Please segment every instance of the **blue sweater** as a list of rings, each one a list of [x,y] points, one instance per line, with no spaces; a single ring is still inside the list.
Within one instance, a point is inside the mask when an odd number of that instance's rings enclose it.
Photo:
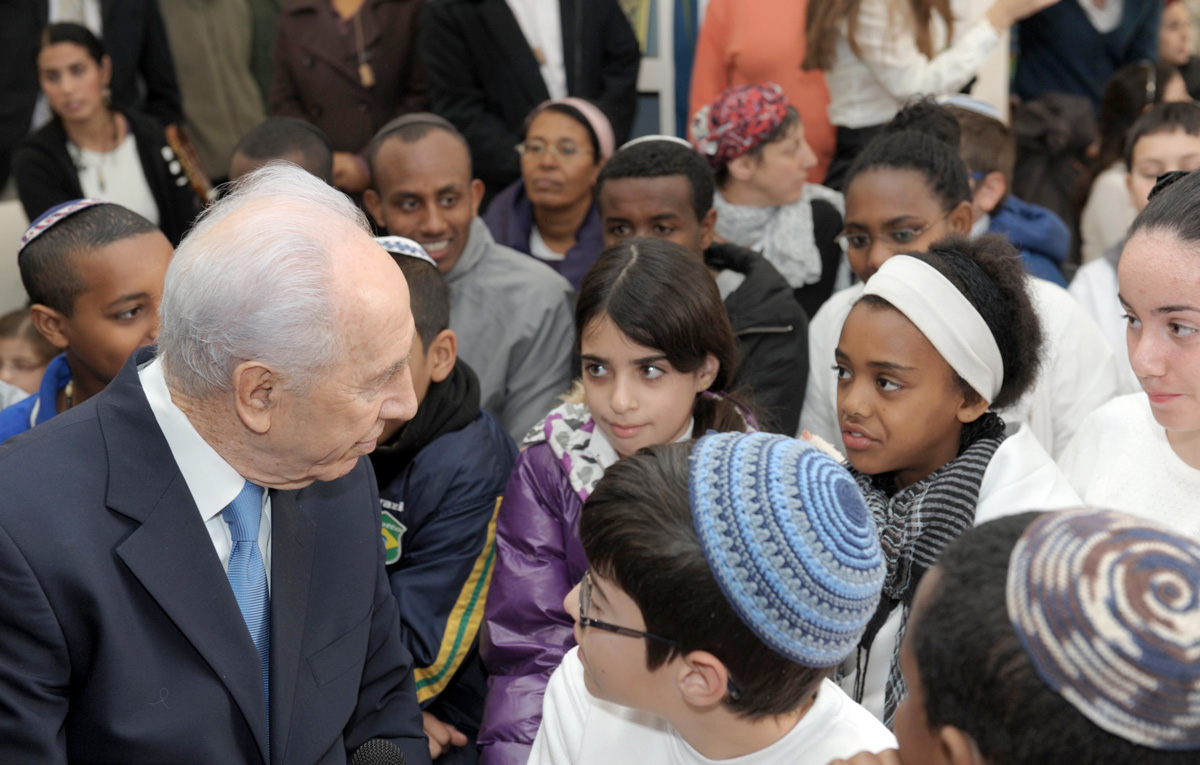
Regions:
[[[1122,19],[1113,31],[1100,35],[1076,0],[1062,1],[1020,22],[1018,26],[1019,51],[1014,79],[1014,91],[1024,101],[1034,100],[1046,92],[1060,92],[1086,96],[1098,105],[1105,84],[1117,70],[1128,64],[1143,60],[1156,61],[1159,28],[1163,4],[1160,0],[1124,0]]]
[[[1047,280],[1065,288],[1067,283],[1061,268],[1067,257],[1070,243],[1070,233],[1068,227],[1057,215],[1047,208],[1021,200],[1010,194],[1002,205],[993,211],[988,229],[988,233],[1003,234],[1020,253],[1028,273]]]

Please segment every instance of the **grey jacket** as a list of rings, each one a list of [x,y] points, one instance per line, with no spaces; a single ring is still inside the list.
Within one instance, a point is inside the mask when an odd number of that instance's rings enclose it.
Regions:
[[[497,418],[517,442],[558,403],[556,398],[569,389],[571,376],[571,358],[574,339],[573,312],[574,293],[568,281],[547,266],[526,255],[496,243],[482,219],[476,218],[471,225],[468,245],[447,278],[451,301],[451,327],[458,335],[458,355],[477,372],[481,387],[482,407]]]

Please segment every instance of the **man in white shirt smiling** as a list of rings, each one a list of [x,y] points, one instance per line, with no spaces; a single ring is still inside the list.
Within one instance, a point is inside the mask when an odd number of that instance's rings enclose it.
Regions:
[[[200,221],[180,247],[165,280],[159,351],[138,350],[106,391],[0,448],[0,719],[0,749],[9,762],[342,762],[368,739],[389,739],[412,762],[430,762],[413,684],[411,657],[400,639],[396,604],[385,576],[375,481],[363,456],[373,449],[387,419],[411,419],[417,406],[408,364],[415,331],[405,279],[390,257],[369,237],[365,217],[342,195],[298,168],[275,163],[252,174]]]

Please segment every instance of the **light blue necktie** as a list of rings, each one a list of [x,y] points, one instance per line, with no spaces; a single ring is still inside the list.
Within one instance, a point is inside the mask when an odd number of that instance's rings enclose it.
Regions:
[[[229,525],[233,544],[228,564],[227,575],[245,622],[259,655],[269,730],[269,664],[270,642],[270,597],[263,558],[258,545],[258,539],[262,508],[262,488],[247,480],[240,493],[222,512],[223,519]]]

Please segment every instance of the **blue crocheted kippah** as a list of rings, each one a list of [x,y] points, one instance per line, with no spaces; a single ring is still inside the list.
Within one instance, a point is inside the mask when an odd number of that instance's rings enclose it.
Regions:
[[[693,519],[708,565],[728,601],[748,628],[773,650],[802,665],[814,667],[836,666],[854,651],[878,603],[886,569],[872,516],[850,473],[817,448],[795,439],[763,433],[721,433],[704,436],[695,444],[690,459],[689,488]]]

